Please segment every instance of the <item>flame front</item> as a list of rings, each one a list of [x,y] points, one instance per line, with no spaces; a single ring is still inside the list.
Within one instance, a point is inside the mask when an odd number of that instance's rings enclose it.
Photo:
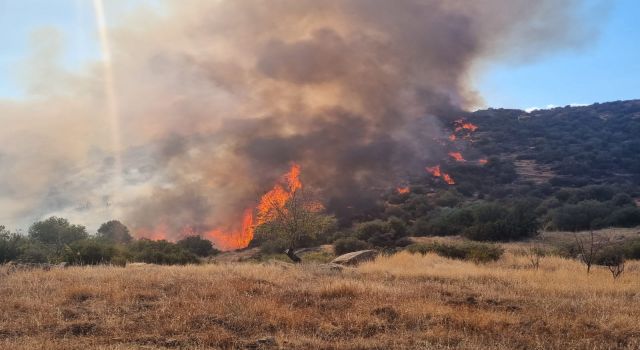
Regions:
[[[433,176],[435,177],[442,178],[444,182],[450,185],[454,185],[456,183],[452,177],[448,174],[441,171],[440,165],[435,165],[437,166],[430,167],[426,167],[425,170]]]
[[[459,152],[450,152],[449,155],[450,157],[459,162],[464,162],[465,160],[461,153]]]
[[[165,240],[169,238],[168,231],[168,226],[164,224],[160,224],[153,229],[142,228],[135,230],[135,237],[153,240]]]
[[[464,119],[459,119],[454,122],[455,126],[455,132],[458,132],[463,130],[467,130],[471,132],[475,132],[478,128],[477,126],[469,122],[462,120]]]
[[[204,236],[212,241],[217,248],[224,251],[230,250],[241,249],[247,247],[253,238],[254,234],[253,213],[253,209],[249,208],[244,213],[240,229],[236,231],[225,231],[217,229],[207,232]]]
[[[406,194],[410,193],[410,188],[407,186],[404,186],[396,188],[396,190],[398,193],[399,194]]]
[[[238,226],[224,229],[218,228],[203,233],[202,236],[212,241],[217,248],[224,251],[246,248],[250,243],[254,236],[255,227],[275,219],[277,215],[286,210],[286,205],[302,187],[302,183],[300,177],[301,170],[299,165],[293,164],[289,172],[284,175],[279,183],[261,197],[259,204],[255,208],[251,206],[244,211],[241,221]],[[161,224],[152,229],[139,229],[135,231],[137,237],[155,240],[167,239],[170,235],[168,233],[169,230],[167,225]],[[181,236],[184,237],[197,234],[193,227],[189,226],[181,229]],[[317,211],[324,209],[321,203],[317,202],[311,202],[309,206],[308,210]],[[254,212],[258,213],[254,218]]]
[[[298,190],[302,189],[302,184],[299,178],[300,172],[300,166],[296,164],[293,164],[289,172],[283,176],[284,186],[280,184],[276,184],[270,191],[263,195],[257,208],[258,214],[256,224],[259,225],[273,220],[278,215],[284,211],[286,211],[286,205],[293,197]]]
[[[440,170],[440,165],[436,165],[438,166],[430,167],[425,167],[426,171],[435,177],[441,177],[442,175],[441,168]]]
[[[448,174],[444,173],[442,176],[442,178],[446,183],[450,185],[454,185],[455,183],[455,182],[452,177]]]

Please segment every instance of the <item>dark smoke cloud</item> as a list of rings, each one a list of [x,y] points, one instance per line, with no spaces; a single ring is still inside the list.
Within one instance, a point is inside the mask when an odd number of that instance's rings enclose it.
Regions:
[[[396,184],[408,175],[421,173],[429,160],[439,155],[434,139],[442,136],[438,117],[454,117],[462,109],[482,103],[467,81],[478,61],[495,58],[530,59],[559,48],[576,47],[588,41],[597,22],[586,10],[583,2],[568,0],[477,0],[344,0],[198,1],[168,1],[162,15],[141,11],[111,32],[117,101],[120,119],[124,170],[122,183],[114,182],[113,155],[100,66],[76,76],[60,78],[46,85],[55,89],[30,102],[0,102],[2,124],[11,126],[0,131],[0,137],[7,142],[0,151],[0,208],[6,208],[2,220],[20,224],[39,216],[58,214],[92,225],[108,219],[116,207],[126,223],[135,228],[152,228],[161,221],[176,236],[186,225],[203,229],[231,227],[239,222],[243,209],[253,204],[293,162],[301,163],[305,184],[319,193],[332,210],[342,214],[349,207],[363,208],[375,201],[375,189]]]

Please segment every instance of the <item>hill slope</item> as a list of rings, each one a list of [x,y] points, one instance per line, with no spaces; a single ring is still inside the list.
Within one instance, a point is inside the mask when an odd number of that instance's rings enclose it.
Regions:
[[[424,176],[410,180],[407,189],[390,191],[385,198],[383,217],[399,216],[413,227],[413,234],[421,235],[466,233],[476,239],[517,239],[521,234],[511,235],[507,232],[523,225],[523,221],[513,222],[526,213],[534,213],[536,219],[543,227],[553,230],[578,230],[607,227],[631,227],[640,225],[640,210],[637,206],[640,197],[640,99],[599,104],[580,107],[566,107],[528,112],[509,109],[491,109],[462,114],[455,119],[442,120],[452,134],[443,142],[442,159],[428,167]]]

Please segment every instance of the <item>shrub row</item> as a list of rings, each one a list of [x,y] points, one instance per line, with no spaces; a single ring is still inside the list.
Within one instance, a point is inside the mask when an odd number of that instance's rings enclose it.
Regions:
[[[472,242],[454,243],[435,243],[418,243],[407,246],[406,250],[411,253],[418,253],[424,255],[428,253],[434,253],[440,256],[453,259],[472,261],[478,263],[485,263],[499,260],[502,256],[505,250],[498,245],[492,244]]]

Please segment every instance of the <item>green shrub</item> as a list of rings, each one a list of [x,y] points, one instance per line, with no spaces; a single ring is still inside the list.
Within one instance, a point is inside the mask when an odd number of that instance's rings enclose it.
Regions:
[[[349,237],[347,238],[342,238],[335,241],[333,245],[334,249],[336,255],[340,255],[356,251],[368,249],[371,247],[369,243],[366,242],[353,237]]]
[[[66,246],[62,255],[62,260],[74,265],[87,265],[108,264],[119,252],[114,243],[110,241],[97,238],[92,238],[76,241]]]
[[[607,266],[615,266],[623,263],[625,259],[625,252],[623,248],[618,246],[613,246],[615,247],[610,247],[598,253],[594,262],[596,265]]]
[[[199,261],[196,255],[173,243],[164,240],[154,241],[146,239],[140,239],[128,245],[128,251],[131,257],[132,261],[149,263],[166,265],[181,264],[179,265],[199,263]]]
[[[289,247],[287,240],[280,238],[274,238],[274,239],[263,241],[260,247],[261,254],[283,254]]]
[[[499,260],[504,253],[504,249],[497,245],[491,244],[472,242],[466,242],[462,243],[441,243],[413,244],[408,246],[406,250],[411,253],[415,253],[426,254],[431,252],[443,257],[462,260],[472,261],[478,263],[484,263]]]
[[[592,200],[588,200],[573,204],[565,205],[559,208],[552,210],[550,214],[551,220],[551,227],[556,230],[577,231],[598,228],[605,226],[605,220],[612,211],[612,207],[605,203]]]
[[[418,254],[425,255],[433,250],[431,250],[431,245],[427,244],[417,243],[416,243],[408,245],[405,249],[406,251],[413,254]]]
[[[627,259],[640,260],[640,239],[635,239],[630,241],[625,244],[624,252]]]
[[[182,239],[176,242],[177,245],[198,256],[203,257],[214,255],[219,253],[218,249],[214,249],[211,241],[204,239],[199,236],[190,236]]]
[[[389,248],[405,244],[407,242],[403,239],[407,236],[408,232],[406,225],[401,219],[393,217],[386,221],[378,220],[360,223],[356,226],[355,233],[357,238],[367,242],[371,245],[376,247]]]
[[[605,220],[605,221],[608,226],[621,227],[634,227],[640,225],[640,209],[636,207],[625,207],[616,210],[609,215]]]
[[[9,232],[5,227],[0,225],[0,264],[5,262],[17,260],[22,252],[24,242],[24,238],[18,234]]]
[[[17,259],[18,261],[26,263],[38,263],[57,262],[51,247],[47,246],[40,242],[29,239],[26,239],[21,247],[21,252]]]
[[[411,229],[412,233],[417,236],[442,236],[459,234],[467,227],[473,224],[474,219],[472,211],[466,208],[459,209],[443,208],[428,217],[419,218],[414,224]]]
[[[474,224],[464,230],[463,235],[468,239],[480,241],[504,241],[515,240],[535,236],[538,232],[540,226],[535,213],[536,202],[532,201],[523,201],[512,203],[509,207],[494,203],[484,203],[472,207],[472,211],[474,219]]]

